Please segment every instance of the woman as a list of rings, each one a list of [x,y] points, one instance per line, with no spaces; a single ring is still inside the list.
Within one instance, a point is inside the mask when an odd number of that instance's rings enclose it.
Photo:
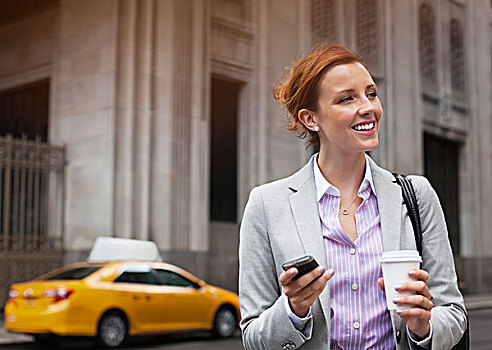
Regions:
[[[413,229],[402,200],[401,190],[391,173],[379,167],[364,152],[377,148],[382,109],[377,93],[377,87],[361,57],[340,45],[330,44],[297,61],[284,82],[277,87],[274,95],[288,110],[292,130],[302,137],[309,135],[310,142],[319,150],[301,170],[289,177],[253,189],[245,210],[240,232],[240,267],[239,290],[242,316],[241,325],[245,349],[394,349],[449,349],[458,342],[466,326],[464,303],[457,286],[453,259],[443,215],[436,193],[424,177],[411,176],[419,204],[423,236],[423,268],[408,272],[416,281],[400,284],[398,292],[413,291],[416,295],[398,297],[392,302],[410,305],[407,309],[390,313],[387,309],[379,257],[384,251],[416,249]],[[296,280],[297,268],[282,271],[282,263],[306,254],[311,255],[322,265]]]

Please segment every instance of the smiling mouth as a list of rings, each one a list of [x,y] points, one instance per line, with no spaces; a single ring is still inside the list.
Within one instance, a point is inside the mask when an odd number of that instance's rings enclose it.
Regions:
[[[373,122],[369,122],[371,123],[360,124],[353,126],[352,129],[358,131],[368,131],[374,129],[375,125],[375,123]]]

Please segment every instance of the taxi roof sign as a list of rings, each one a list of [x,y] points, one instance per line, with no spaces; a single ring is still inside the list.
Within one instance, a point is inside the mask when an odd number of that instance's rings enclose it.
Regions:
[[[153,241],[149,241],[110,237],[97,237],[96,241],[95,241],[87,261],[90,262],[113,261],[131,260],[146,261],[162,261],[157,245]]]

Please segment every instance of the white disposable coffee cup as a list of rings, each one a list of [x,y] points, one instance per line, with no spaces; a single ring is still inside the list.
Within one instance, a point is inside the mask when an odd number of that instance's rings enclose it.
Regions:
[[[417,294],[414,292],[398,292],[394,289],[396,285],[411,281],[417,279],[411,278],[408,274],[408,272],[413,269],[418,269],[422,260],[417,250],[401,250],[399,251],[387,251],[383,253],[379,260],[381,261],[382,267],[388,310],[392,310],[403,309],[411,307],[410,305],[398,304],[393,303],[393,299],[406,295]]]

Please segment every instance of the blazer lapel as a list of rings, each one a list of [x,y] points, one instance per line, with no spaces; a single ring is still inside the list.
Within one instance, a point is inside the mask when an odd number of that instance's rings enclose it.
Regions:
[[[384,251],[400,250],[401,221],[402,195],[400,186],[396,182],[392,174],[376,165],[376,164],[372,159],[368,157],[370,163],[374,184],[376,190],[383,240],[383,247]]]
[[[289,187],[293,192],[289,199],[292,212],[305,253],[313,255],[320,264],[326,264],[326,253],[324,248],[323,239],[316,198],[313,170],[312,171],[314,155],[305,167],[292,176]]]
[[[324,246],[321,225],[318,210],[314,181],[313,164],[316,158],[314,155],[303,168],[293,175],[289,183],[289,187],[294,193],[289,197],[291,208],[301,242],[302,242],[305,253],[311,255],[317,260],[320,265],[326,266],[326,252]],[[329,288],[327,287],[321,294],[319,298],[328,326],[330,323]]]

